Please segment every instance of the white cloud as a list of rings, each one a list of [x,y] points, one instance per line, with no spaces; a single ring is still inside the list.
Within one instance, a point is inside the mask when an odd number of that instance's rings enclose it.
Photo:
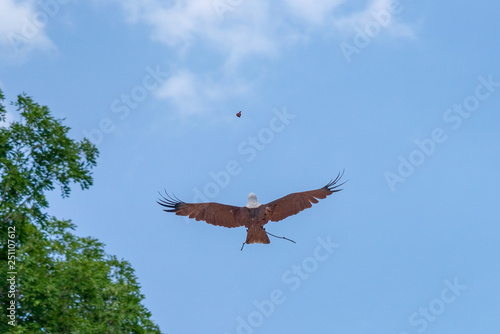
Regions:
[[[269,56],[276,53],[278,37],[272,28],[270,14],[267,4],[256,2],[242,2],[238,5],[222,11],[217,7],[217,2],[222,0],[205,0],[175,1],[167,5],[163,2],[152,0],[129,0],[122,3],[126,13],[127,20],[132,23],[144,23],[151,26],[152,31],[151,35],[152,39],[177,49],[180,55],[185,54],[194,44],[207,43],[216,51],[226,55],[227,66],[231,66],[242,61],[246,57],[250,55],[260,55]]]
[[[209,38],[215,28],[214,24],[217,18],[209,1],[196,0],[185,2],[176,2],[173,7],[168,8],[160,7],[153,11],[144,13],[144,19],[154,27],[154,38],[170,45],[177,45],[191,42],[196,35],[204,35]]]
[[[282,2],[262,2],[243,0],[171,0],[168,5],[158,0],[127,0],[120,2],[125,10],[129,21],[135,23],[144,23],[150,26],[152,30],[151,37],[155,40],[177,49],[180,55],[185,55],[195,45],[210,45],[212,49],[224,55],[222,62],[222,67],[234,69],[250,56],[274,57],[284,47],[307,38],[307,32],[313,29],[328,32],[334,27],[339,31],[352,31],[356,26],[360,26],[373,19],[373,15],[390,7],[394,0],[371,0],[364,9],[346,16],[340,16],[335,12],[344,2],[344,0],[320,0],[313,2],[306,2],[299,0],[286,0]],[[413,31],[393,16],[387,28],[393,35],[413,37]]]
[[[215,83],[208,75],[196,75],[187,69],[181,69],[172,74],[158,89],[155,94],[159,99],[168,99],[177,109],[182,114],[189,115],[212,111],[212,105],[216,105],[228,97],[242,96],[248,92],[250,87],[245,83],[232,81],[227,83],[224,78]]]
[[[46,24],[51,16],[50,10],[55,10],[52,8],[35,10],[34,1],[30,0],[21,2],[13,0],[2,0],[0,3],[0,54],[5,58],[11,61],[23,61],[28,54],[35,50],[54,50],[55,46],[46,34],[45,29]]]

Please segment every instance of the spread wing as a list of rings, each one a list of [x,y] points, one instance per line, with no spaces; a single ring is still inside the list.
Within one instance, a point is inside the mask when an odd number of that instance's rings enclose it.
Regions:
[[[267,218],[271,221],[279,221],[296,214],[305,209],[312,207],[312,203],[317,203],[319,199],[323,199],[335,192],[342,191],[337,188],[341,186],[346,182],[339,184],[338,183],[342,177],[344,172],[338,174],[336,178],[320,189],[302,192],[293,193],[271,202],[265,205]]]
[[[165,207],[164,211],[169,212],[175,212],[176,215],[187,216],[198,221],[203,220],[210,224],[225,227],[235,227],[244,226],[245,222],[241,219],[238,219],[238,214],[241,208],[233,206],[210,202],[211,203],[186,203],[175,197],[171,197],[166,192],[166,197],[160,194],[161,198],[156,202],[164,207]]]

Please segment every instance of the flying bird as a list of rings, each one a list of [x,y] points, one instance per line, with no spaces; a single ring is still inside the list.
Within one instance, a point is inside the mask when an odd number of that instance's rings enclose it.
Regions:
[[[238,118],[241,117],[241,112],[240,110],[237,114],[236,112],[236,115]]]
[[[198,221],[202,220],[213,225],[226,227],[230,228],[244,226],[247,228],[247,237],[243,245],[256,243],[269,244],[270,240],[264,227],[269,221],[277,222],[296,214],[308,208],[312,207],[312,203],[317,203],[319,199],[323,199],[335,192],[341,191],[340,187],[346,182],[338,184],[343,175],[343,172],[338,174],[336,178],[323,187],[315,190],[293,193],[266,204],[260,204],[256,196],[253,192],[248,195],[248,203],[243,207],[234,206],[211,202],[207,203],[185,203],[174,196],[170,196],[165,191],[166,197],[160,194],[163,197],[156,202],[164,207],[164,212],[175,212],[176,215],[187,216]]]

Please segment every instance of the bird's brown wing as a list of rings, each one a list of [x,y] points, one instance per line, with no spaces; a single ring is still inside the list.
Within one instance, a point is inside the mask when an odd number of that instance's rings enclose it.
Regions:
[[[169,196],[166,192],[166,197],[159,194],[163,197],[156,202],[166,208],[164,211],[169,212],[175,212],[176,215],[187,216],[198,221],[203,220],[210,224],[225,227],[235,227],[244,226],[245,222],[241,219],[238,219],[239,213],[241,208],[233,206],[210,202],[211,203],[186,203],[176,198]]]
[[[279,221],[296,214],[305,209],[312,207],[312,203],[317,203],[319,199],[323,199],[335,192],[342,191],[338,187],[342,186],[345,182],[341,184],[337,184],[343,175],[343,171],[332,181],[320,189],[302,192],[293,193],[276,200],[264,205],[266,208],[265,212],[267,217],[270,221]]]

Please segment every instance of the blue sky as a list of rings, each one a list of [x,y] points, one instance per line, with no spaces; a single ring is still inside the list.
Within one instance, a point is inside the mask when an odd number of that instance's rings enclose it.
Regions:
[[[269,3],[239,0],[177,1],[136,0],[79,2],[62,0],[27,1],[1,0],[0,5],[0,84],[9,101],[24,91],[71,127],[75,140],[87,135],[101,150],[91,190],[74,189],[69,199],[61,199],[59,193],[50,194],[52,215],[76,222],[78,235],[95,237],[106,244],[106,251],[132,263],[146,297],[145,303],[164,333],[397,333],[497,333],[500,327],[499,248],[500,123],[499,4],[489,1],[468,2],[412,0],[318,1],[313,4],[292,0]],[[297,244],[272,238],[270,245],[248,245],[240,252],[246,233],[244,228],[226,229],[164,213],[156,203],[157,191],[165,189],[187,202],[199,199],[244,206],[249,192],[255,192],[263,204],[292,192],[320,188],[345,168],[345,189],[286,221],[266,225],[269,232],[295,240]],[[8,120],[18,117],[12,109]]]

